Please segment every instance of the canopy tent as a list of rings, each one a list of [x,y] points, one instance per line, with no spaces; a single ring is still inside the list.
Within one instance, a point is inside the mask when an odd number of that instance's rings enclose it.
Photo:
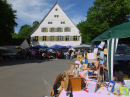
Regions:
[[[58,45],[55,45],[51,46],[45,49],[61,49],[66,47],[64,46]]]
[[[107,56],[108,68],[109,80],[113,80],[113,67],[115,55],[116,50],[118,42],[118,39],[121,38],[125,38],[130,37],[130,22],[126,23],[124,23],[120,25],[118,25],[114,27],[109,29],[97,37],[90,42],[92,43],[96,41],[100,41],[107,40]]]
[[[84,44],[82,45],[73,46],[72,48],[77,49],[90,49],[91,45],[87,45],[86,43],[86,45]]]

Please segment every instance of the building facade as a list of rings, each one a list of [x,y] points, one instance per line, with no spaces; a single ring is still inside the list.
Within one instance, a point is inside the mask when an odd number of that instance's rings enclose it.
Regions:
[[[81,38],[79,32],[79,30],[70,19],[57,3],[56,3],[48,13],[39,24],[30,35],[31,41],[31,46],[42,45],[46,44],[47,46],[51,46],[56,44],[59,45],[65,46],[72,45],[70,46],[80,45],[81,43]]]

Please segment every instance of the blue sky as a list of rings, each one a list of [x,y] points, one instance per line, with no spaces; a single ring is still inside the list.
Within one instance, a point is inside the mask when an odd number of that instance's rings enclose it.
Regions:
[[[25,24],[32,25],[33,21],[38,21],[40,22],[45,16],[53,6],[56,2],[56,0],[7,0],[9,4],[10,3],[14,6],[12,6],[14,10],[17,10],[17,13],[16,14],[18,19],[16,19],[16,21],[18,24],[17,28],[16,26],[15,29],[15,33],[19,33],[18,32],[21,26]],[[86,20],[87,12],[89,7],[93,6],[93,1],[96,1],[94,0],[57,0],[57,2],[60,6],[65,12],[68,16],[74,23],[75,25],[79,23],[80,22],[82,21],[80,20]]]

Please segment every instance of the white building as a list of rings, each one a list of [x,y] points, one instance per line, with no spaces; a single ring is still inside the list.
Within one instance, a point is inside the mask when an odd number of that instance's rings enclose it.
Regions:
[[[51,46],[56,44],[59,45],[65,46],[72,45],[70,46],[80,45],[81,43],[81,38],[79,32],[79,30],[66,14],[57,3],[56,3],[48,13],[39,24],[30,35],[31,39],[31,45],[34,46],[38,45],[42,45],[46,44],[47,46]]]

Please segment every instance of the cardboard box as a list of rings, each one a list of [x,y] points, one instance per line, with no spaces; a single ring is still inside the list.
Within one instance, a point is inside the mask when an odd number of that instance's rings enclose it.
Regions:
[[[73,77],[69,78],[69,88],[68,86],[69,90],[70,92],[70,88],[72,85],[72,91],[81,91],[81,77]]]
[[[77,60],[80,61],[78,60],[82,59],[82,55],[77,55]]]

